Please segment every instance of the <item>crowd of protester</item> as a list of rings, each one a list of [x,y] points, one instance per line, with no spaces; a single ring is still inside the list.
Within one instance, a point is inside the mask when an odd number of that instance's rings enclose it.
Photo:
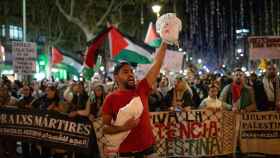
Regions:
[[[173,110],[178,111],[194,109],[224,110],[239,112],[248,111],[264,111],[279,110],[280,106],[279,82],[279,78],[277,74],[277,66],[274,64],[269,64],[265,73],[259,77],[254,73],[252,73],[248,76],[239,68],[234,69],[231,76],[222,76],[218,74],[207,74],[199,76],[198,75],[191,79],[183,75],[177,75],[172,84],[170,79],[163,75],[159,78],[158,84],[153,87],[153,91],[150,95],[149,103],[150,105],[150,111],[162,111]]]
[[[195,75],[191,77],[180,74],[173,77],[161,74],[156,83],[152,88],[152,92],[149,97],[149,107],[151,112],[160,111],[182,111],[194,109],[225,110],[237,112],[252,111],[267,111],[280,109],[280,103],[279,78],[277,75],[277,66],[274,64],[269,64],[265,73],[261,77],[252,72],[248,77],[241,69],[235,68],[230,76],[225,75],[213,74]],[[66,114],[71,118],[82,116],[87,117],[92,121],[100,116],[102,105],[106,95],[117,88],[115,84],[109,83],[105,83],[101,81],[94,81],[89,84],[85,82],[72,80],[68,81],[51,82],[47,80],[43,80],[39,82],[34,80],[30,83],[18,81],[11,82],[6,76],[2,76],[0,84],[0,107],[15,107],[21,109],[33,109],[45,111],[54,111]],[[56,149],[52,149],[42,145],[27,143],[22,143],[22,154],[24,158],[33,157],[41,157],[46,158],[51,157],[61,157],[73,154],[64,150]],[[0,138],[0,158],[8,157],[13,158],[17,157],[16,153],[16,140]],[[80,157],[83,153],[75,153]]]

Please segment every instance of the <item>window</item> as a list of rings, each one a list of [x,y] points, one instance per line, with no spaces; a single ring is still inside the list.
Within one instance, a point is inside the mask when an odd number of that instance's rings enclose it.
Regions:
[[[5,37],[6,33],[5,34],[6,29],[5,31],[5,25],[1,25],[0,30],[1,28],[0,34],[1,32],[1,37]]]
[[[23,38],[23,32],[21,27],[10,25],[9,28],[9,35],[10,39],[18,40],[22,40]]]

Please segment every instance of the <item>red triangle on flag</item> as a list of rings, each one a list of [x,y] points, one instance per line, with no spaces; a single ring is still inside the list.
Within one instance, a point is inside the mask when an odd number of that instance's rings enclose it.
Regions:
[[[157,39],[160,38],[157,33],[155,28],[152,22],[149,24],[149,27],[145,38],[144,43],[148,44],[152,41]]]
[[[112,57],[114,57],[120,53],[122,49],[126,48],[128,45],[127,41],[124,38],[118,30],[114,27],[112,27],[112,29],[109,34],[109,40],[111,53]]]
[[[52,50],[52,64],[58,64],[62,62],[63,60],[63,55],[59,49],[58,51],[58,49],[53,47]]]
[[[103,31],[95,38],[87,49],[87,50],[84,61],[86,66],[93,68],[95,65],[97,54],[97,49],[98,49],[103,45],[104,41],[107,36],[108,32],[112,29],[111,28],[107,28],[107,29]]]

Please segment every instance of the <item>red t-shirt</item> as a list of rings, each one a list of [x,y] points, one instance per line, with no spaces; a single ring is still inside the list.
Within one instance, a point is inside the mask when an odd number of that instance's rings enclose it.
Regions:
[[[143,151],[149,147],[153,144],[155,144],[155,138],[153,134],[152,127],[150,122],[150,118],[148,104],[148,96],[151,89],[146,79],[144,79],[140,81],[135,90],[118,90],[107,96],[104,102],[103,108],[102,110],[103,114],[107,114],[112,116],[115,121],[118,112],[120,108],[121,108],[128,104],[132,98],[136,96],[140,96],[144,109],[139,122],[138,126],[131,130],[130,134],[128,136],[122,143],[120,146],[119,151],[120,153],[135,152],[139,152]]]

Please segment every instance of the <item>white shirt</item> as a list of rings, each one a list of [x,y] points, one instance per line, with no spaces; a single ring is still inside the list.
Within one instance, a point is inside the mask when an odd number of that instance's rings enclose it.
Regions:
[[[209,96],[208,97],[204,99],[201,103],[199,107],[200,109],[204,108],[208,109],[206,108],[216,109],[220,108],[221,110],[222,106],[222,101],[221,101],[217,98],[214,99]]]

